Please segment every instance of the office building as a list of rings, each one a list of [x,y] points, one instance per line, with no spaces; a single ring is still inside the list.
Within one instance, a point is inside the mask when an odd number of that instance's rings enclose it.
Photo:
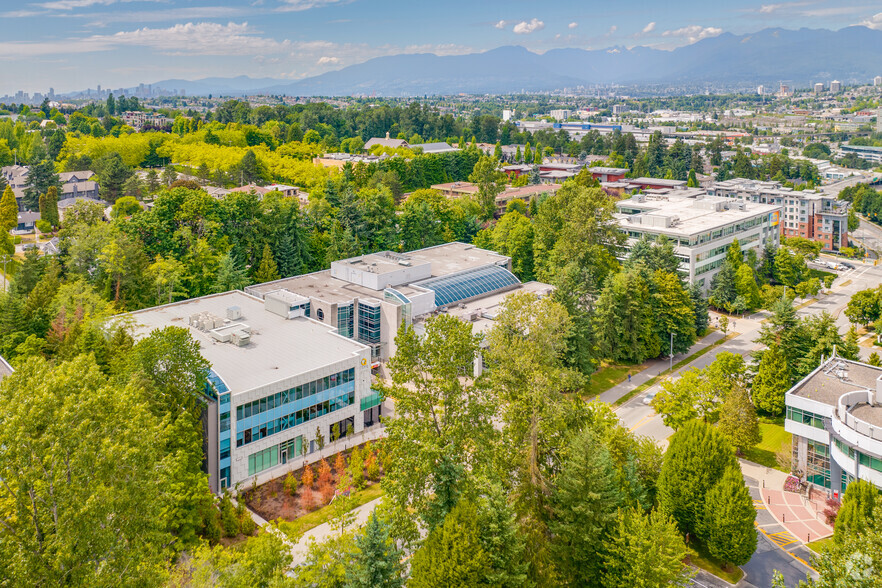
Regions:
[[[833,93],[837,93],[841,91],[841,83],[837,80],[833,80],[830,84],[830,92]]]
[[[824,90],[824,84],[819,82],[814,84],[814,92],[815,94],[819,94],[823,92]]]
[[[875,75],[873,84],[876,88],[882,86],[882,76],[876,76]]]
[[[663,235],[672,241],[676,255],[680,260],[682,273],[692,283],[697,284],[706,291],[726,259],[726,251],[736,238],[744,253],[753,248],[759,256],[766,244],[775,245],[779,243],[778,224],[781,212],[781,206],[740,202],[720,197],[708,196],[700,189],[664,189],[635,194],[632,198],[615,202],[618,212],[616,216],[620,229],[627,234],[629,248],[640,238],[647,236],[653,239]]]
[[[802,237],[822,242],[824,251],[836,251],[848,245],[848,203],[839,199],[834,195],[815,190],[797,191],[783,186],[778,182],[766,182],[738,178],[716,183],[707,190],[709,195],[735,199],[745,202],[762,203],[781,207],[782,211],[780,230],[782,237]]]
[[[453,242],[406,253],[384,251],[332,262],[330,269],[248,287],[245,292],[261,298],[282,290],[298,295],[308,302],[305,312],[307,317],[338,329],[341,335],[357,340],[370,348],[371,366],[377,368],[395,354],[394,340],[401,323],[410,324],[434,312],[443,312],[462,304],[496,294],[517,290],[524,285],[510,271],[511,258],[469,244]]]
[[[237,290],[124,314],[133,324],[135,337],[143,337],[153,330],[173,326],[185,328],[198,343],[202,355],[211,365],[204,397],[205,443],[210,485],[215,492],[256,481],[262,483],[293,468],[285,465],[316,449],[316,430],[328,441],[335,424],[343,435],[352,428],[356,433],[378,419],[381,397],[371,390],[370,348],[342,334],[333,326],[308,318],[309,299],[284,291],[269,293],[262,299]]]
[[[834,354],[785,394],[786,413],[785,429],[792,434],[793,462],[796,474],[815,488],[824,489],[834,496],[844,492],[848,483],[855,479],[867,480],[882,491],[882,368],[840,358]]]
[[[572,111],[567,109],[556,109],[550,111],[550,116],[557,121],[565,121],[569,119],[572,115]]]

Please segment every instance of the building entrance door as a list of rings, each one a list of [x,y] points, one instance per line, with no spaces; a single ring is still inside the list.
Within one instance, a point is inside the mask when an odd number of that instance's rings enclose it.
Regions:
[[[287,462],[287,449],[281,452],[280,457],[281,464],[286,464]]]

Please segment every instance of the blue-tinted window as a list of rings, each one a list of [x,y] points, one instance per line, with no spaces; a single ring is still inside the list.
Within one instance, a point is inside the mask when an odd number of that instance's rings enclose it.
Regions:
[[[428,279],[415,284],[435,292],[435,305],[440,307],[493,292],[510,288],[521,283],[513,274],[503,267],[493,265],[480,268],[454,275]]]

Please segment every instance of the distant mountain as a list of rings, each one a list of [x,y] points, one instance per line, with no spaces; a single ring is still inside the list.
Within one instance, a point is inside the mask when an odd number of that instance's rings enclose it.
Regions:
[[[160,88],[171,91],[184,90],[187,95],[205,96],[209,94],[230,95],[245,95],[279,83],[279,80],[271,78],[253,78],[244,75],[233,78],[224,78],[214,77],[191,81],[179,79],[170,79],[152,83],[153,88]]]
[[[555,49],[539,55],[517,46],[507,46],[480,53],[456,56],[439,56],[432,54],[408,54],[375,58],[362,63],[295,82],[242,77],[229,79],[209,78],[192,82],[169,80],[153,84],[168,89],[184,89],[189,94],[240,95],[244,94],[331,95],[372,94],[391,96],[429,94],[478,93],[503,93],[550,90],[581,85],[604,84],[655,84],[678,85],[693,83],[774,84],[784,80],[793,87],[806,87],[817,81],[865,82],[882,73],[882,31],[854,26],[837,31],[808,29],[767,29],[747,35],[724,34],[669,51],[640,47],[613,47],[599,50]]]

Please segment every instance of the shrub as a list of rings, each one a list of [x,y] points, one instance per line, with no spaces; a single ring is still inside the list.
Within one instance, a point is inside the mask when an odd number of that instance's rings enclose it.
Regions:
[[[36,228],[42,233],[50,233],[52,230],[52,225],[47,221],[43,219],[38,219],[35,223]]]
[[[286,477],[284,481],[283,487],[285,492],[291,496],[294,496],[296,493],[299,485],[297,479],[292,472],[289,472]]]
[[[225,494],[221,501],[220,510],[221,526],[223,530],[224,536],[230,537],[234,537],[238,534],[240,525],[235,508],[230,498],[229,494]]]
[[[380,470],[378,460],[375,455],[371,455],[368,460],[366,465],[367,475],[368,479],[375,481],[379,480],[380,474]]]
[[[311,466],[307,465],[304,469],[301,479],[301,483],[304,488],[312,488],[314,481],[314,473]]]
[[[300,501],[300,507],[303,512],[307,513],[311,511],[314,505],[314,498],[312,489],[305,485],[301,492]]]
[[[319,470],[318,481],[319,486],[328,485],[330,484],[332,480],[331,467],[325,459],[320,460]]]
[[[342,452],[337,454],[334,467],[335,472],[338,476],[342,475],[346,467],[345,459]]]
[[[323,503],[326,504],[330,503],[334,495],[335,491],[334,487],[329,483],[320,485],[319,490]]]

